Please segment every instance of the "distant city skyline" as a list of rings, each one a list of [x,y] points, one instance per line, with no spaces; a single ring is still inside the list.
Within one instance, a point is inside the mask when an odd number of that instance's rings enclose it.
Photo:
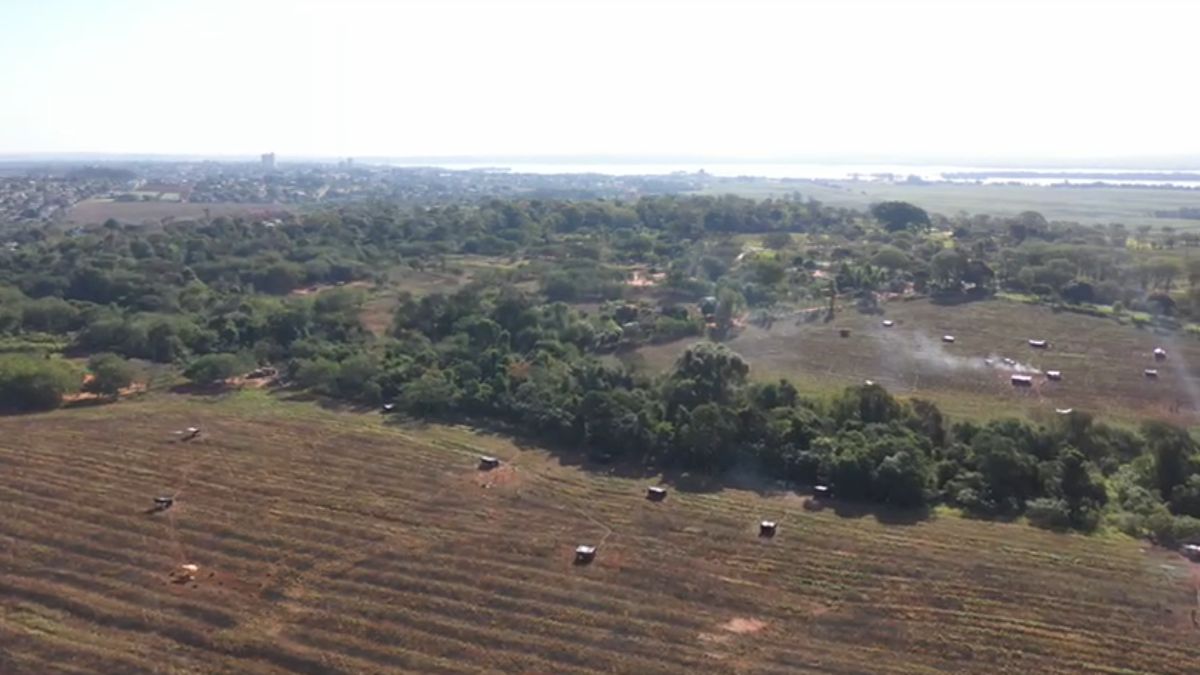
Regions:
[[[1022,164],[1121,158],[1174,158],[1186,167],[1200,152],[1193,116],[1199,96],[1178,74],[1193,59],[1191,31],[1200,23],[1200,3],[963,0],[959,2],[631,2],[384,2],[311,0],[106,0],[19,0],[0,5],[0,90],[13,93],[0,108],[0,156],[98,153],[166,156],[316,158],[555,158],[610,157],[623,161],[813,161]]]
[[[1135,155],[1104,157],[1032,157],[825,155],[774,157],[678,155],[626,155],[606,154],[516,155],[510,154],[386,156],[282,155],[277,153],[239,154],[60,152],[0,153],[0,164],[62,163],[67,164],[168,162],[216,162],[264,164],[264,155],[272,155],[279,165],[318,163],[322,164],[468,167],[518,167],[536,165],[676,166],[703,169],[705,165],[720,166],[745,165],[776,166],[862,166],[927,168],[940,167],[1045,170],[1086,169],[1137,170],[1171,172],[1200,170],[1200,154],[1154,155]]]

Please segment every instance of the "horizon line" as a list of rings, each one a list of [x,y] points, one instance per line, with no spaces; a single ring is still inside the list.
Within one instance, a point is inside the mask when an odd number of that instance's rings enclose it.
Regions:
[[[1200,170],[1200,154],[1191,153],[1072,156],[1027,156],[978,154],[955,156],[944,155],[827,153],[776,155],[718,155],[669,153],[657,154],[590,153],[530,154],[501,153],[393,155],[389,154],[339,155],[298,153],[291,155],[274,152],[277,163],[333,163],[352,159],[357,162],[437,166],[442,163],[459,164],[611,164],[615,165],[696,164],[823,164],[836,165],[875,164],[907,166],[937,165],[970,168],[1102,168],[1125,169],[1146,168],[1178,170],[1184,167]],[[0,163],[24,162],[228,162],[259,161],[262,154],[273,153],[269,150],[265,153],[229,153],[61,151],[0,152]]]

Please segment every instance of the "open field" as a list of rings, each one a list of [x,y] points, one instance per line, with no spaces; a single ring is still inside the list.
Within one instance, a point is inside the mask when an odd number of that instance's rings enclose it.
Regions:
[[[892,525],[853,509],[806,511],[799,496],[734,489],[700,492],[674,490],[663,504],[642,499],[646,479],[583,471],[540,450],[455,428],[395,426],[370,413],[333,412],[253,391],[216,399],[155,395],[110,406],[0,419],[0,673],[161,672],[582,672],[704,673],[1189,672],[1200,655],[1191,569],[1178,555],[1143,549],[1130,539],[1054,534],[1015,524],[969,521],[948,514],[914,522],[892,513]],[[572,565],[572,547],[583,542],[601,545],[591,566]],[[200,567],[193,583],[172,584],[168,574],[185,562]],[[155,516],[143,512],[158,494],[175,494],[176,506]],[[759,518],[778,519],[781,533],[771,541],[755,537]],[[482,474],[474,465],[480,451],[503,458],[502,469]],[[173,442],[171,430],[193,423],[204,430],[195,442]]]
[[[883,315],[873,316],[846,309],[832,322],[798,322],[794,316],[776,321],[770,330],[749,326],[727,344],[750,362],[754,378],[791,377],[803,391],[829,391],[872,379],[896,393],[932,399],[949,414],[973,418],[1020,415],[1046,420],[1056,408],[1077,408],[1126,422],[1155,417],[1189,425],[1200,423],[1200,345],[1194,337],[1178,333],[1161,335],[1106,319],[1053,311],[1047,307],[997,300],[941,307],[926,300],[887,303]],[[1033,388],[1016,388],[1009,381],[1013,372],[999,360],[1006,357],[1038,370],[1061,370],[1064,380],[1051,383],[1039,375]],[[668,369],[690,340],[639,349],[639,359],[651,369]],[[1169,351],[1167,362],[1155,363],[1151,351],[1160,345]],[[1048,339],[1052,344],[1048,350],[1032,349],[1026,339]],[[1145,368],[1157,368],[1160,377],[1151,380],[1142,375]],[[955,344],[941,344],[944,333],[956,336]],[[892,329],[881,326],[883,317],[897,323]],[[852,330],[849,338],[838,337],[841,327]],[[983,362],[988,356],[998,359],[994,367]]]
[[[1003,216],[1030,210],[1038,211],[1049,219],[1106,224],[1119,221],[1130,227],[1147,224],[1157,227],[1172,226],[1182,230],[1200,228],[1200,220],[1154,218],[1153,211],[1200,206],[1200,191],[1142,188],[1058,188],[1016,185],[980,185],[941,183],[922,185],[893,184],[861,181],[818,181],[780,182],[749,179],[712,186],[708,191],[717,194],[732,193],[760,197],[797,192],[830,205],[863,208],[879,201],[894,200],[908,201],[932,212],[950,215],[963,211]]]
[[[211,217],[254,214],[290,210],[288,206],[265,204],[174,202],[168,201],[140,202],[118,202],[106,199],[89,199],[76,204],[68,211],[65,221],[80,225],[89,225],[102,223],[111,218],[123,223],[134,224],[159,224],[165,219],[184,219],[203,218],[207,210]]]
[[[377,335],[382,335],[390,328],[395,310],[400,303],[400,295],[407,293],[418,298],[434,293],[452,294],[487,272],[515,268],[518,263],[502,258],[474,255],[454,255],[445,257],[445,265],[440,268],[416,269],[402,265],[389,270],[386,282],[370,293],[360,316],[362,323],[368,330]],[[536,288],[536,282],[518,282],[513,285],[529,292]]]

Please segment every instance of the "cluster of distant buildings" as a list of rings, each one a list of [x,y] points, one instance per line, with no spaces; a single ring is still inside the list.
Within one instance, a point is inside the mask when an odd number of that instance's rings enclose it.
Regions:
[[[356,163],[352,157],[333,162],[280,162],[275,153],[269,152],[250,162],[138,160],[92,163],[49,162],[20,164],[0,162],[0,224],[55,221],[63,217],[72,206],[85,199],[98,198],[122,202],[180,202],[214,204],[294,205],[365,198],[421,203],[494,197],[565,198],[615,197],[634,198],[642,195],[675,193],[698,189],[701,175],[623,176],[596,174],[543,174],[517,173],[504,170],[455,170],[433,167],[400,167]]]
[[[0,223],[38,222],[52,220],[80,201],[95,196],[107,193],[121,186],[117,182],[101,179],[81,179],[47,176],[10,176],[0,178]]]

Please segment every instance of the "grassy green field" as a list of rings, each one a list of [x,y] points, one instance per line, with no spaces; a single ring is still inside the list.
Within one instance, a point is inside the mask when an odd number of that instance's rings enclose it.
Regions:
[[[156,394],[103,407],[0,419],[0,673],[180,672],[305,673],[415,672],[666,673],[1190,672],[1200,653],[1191,612],[1197,606],[1192,571],[1182,558],[1126,539],[1055,534],[1016,524],[973,521],[945,514],[914,521],[894,512],[884,519],[846,506],[808,511],[801,496],[733,488],[698,493],[675,488],[662,504],[642,497],[653,476],[626,477],[582,469],[566,458],[458,427],[403,427],[370,413],[336,412],[256,391],[211,398]],[[572,565],[572,549],[579,543],[599,544],[598,558],[589,566]],[[163,514],[146,514],[153,495],[175,494],[177,504]],[[475,468],[479,452],[500,456],[504,467],[488,474]],[[781,532],[771,541],[755,536],[761,518],[779,520]],[[185,563],[199,566],[193,581],[173,584],[169,575]],[[178,442],[171,431],[193,423],[204,431],[196,441]]]
[[[769,329],[749,326],[727,344],[750,362],[754,378],[790,377],[806,392],[827,392],[871,378],[898,394],[928,398],[952,415],[979,418],[1018,414],[1045,420],[1058,408],[1079,408],[1125,422],[1157,417],[1193,426],[1200,421],[1200,344],[1191,335],[1162,333],[1120,324],[1111,319],[1055,312],[1047,307],[1000,300],[941,307],[926,300],[886,303],[883,315],[865,315],[849,309],[839,313],[834,322],[798,322],[795,316],[779,320]],[[1055,383],[1038,376],[1033,388],[1016,388],[1010,382],[1012,371],[1002,366],[1004,356],[1039,370],[1061,370],[1064,380]],[[633,359],[656,371],[668,368],[691,340],[643,348]],[[1159,345],[1170,352],[1167,361],[1156,364],[1151,353]],[[1026,339],[1046,339],[1052,343],[1048,350],[1032,349]],[[1160,377],[1151,380],[1142,375],[1145,368],[1157,368]],[[941,344],[944,333],[957,337],[954,344]],[[896,323],[891,329],[880,325],[884,317]],[[841,328],[852,330],[849,338],[838,336]],[[984,358],[997,358],[995,368],[985,364]]]
[[[1153,217],[1153,211],[1200,206],[1200,191],[1120,188],[1055,188],[1035,186],[983,185],[940,183],[924,185],[891,184],[878,182],[830,181],[779,182],[762,179],[727,180],[707,188],[707,192],[719,194],[731,193],[759,197],[797,192],[831,205],[862,208],[879,201],[894,200],[908,201],[932,212],[952,215],[960,212],[983,213],[1000,216],[1013,215],[1028,210],[1038,211],[1049,219],[1106,224],[1118,221],[1130,227],[1145,224],[1157,227],[1172,226],[1180,230],[1200,228],[1200,221]]]

